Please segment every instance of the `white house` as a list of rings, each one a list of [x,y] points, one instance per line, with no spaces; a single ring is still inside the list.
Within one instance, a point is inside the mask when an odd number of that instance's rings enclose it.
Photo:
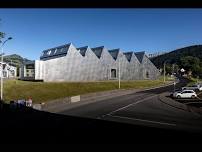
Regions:
[[[3,62],[3,65],[2,62],[0,62],[0,76],[1,78],[2,70],[2,64],[3,66],[3,78],[13,78],[17,76],[17,68],[14,66],[12,66],[7,63]]]

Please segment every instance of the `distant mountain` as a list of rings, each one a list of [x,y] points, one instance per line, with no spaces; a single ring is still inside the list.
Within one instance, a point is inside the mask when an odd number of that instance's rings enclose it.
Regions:
[[[165,61],[166,61],[166,64],[176,64],[180,66],[181,62],[181,60],[184,56],[185,57],[189,56],[196,57],[200,60],[201,63],[202,61],[202,45],[194,45],[192,46],[186,47],[178,49],[162,55],[156,56],[158,57],[151,58],[151,60],[157,68],[162,68]]]
[[[28,61],[32,61],[31,60],[24,58],[19,55],[15,54],[10,55],[4,56],[3,61],[18,67],[24,62]]]

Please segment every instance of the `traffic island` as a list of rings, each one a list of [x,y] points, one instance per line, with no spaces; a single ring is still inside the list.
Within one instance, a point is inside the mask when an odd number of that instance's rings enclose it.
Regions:
[[[184,110],[189,111],[189,107],[186,105],[181,103],[174,100],[169,97],[169,93],[167,92],[165,93],[163,93],[159,95],[159,100],[164,103],[173,107]]]
[[[175,100],[170,97],[168,92],[164,93],[159,95],[159,100],[164,103],[170,106],[183,110],[190,112],[199,113],[197,114],[202,114],[202,109],[201,105],[202,107],[202,102],[183,102],[185,100],[180,99],[180,102],[179,100]],[[198,105],[200,104],[201,106],[196,106],[196,104]],[[192,99],[188,100],[190,101]],[[194,98],[193,100],[195,100]]]

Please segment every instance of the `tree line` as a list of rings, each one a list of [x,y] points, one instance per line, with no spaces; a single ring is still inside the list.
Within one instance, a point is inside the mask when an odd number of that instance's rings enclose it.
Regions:
[[[193,45],[195,46],[191,46],[175,50],[171,52],[155,57],[151,59],[151,60],[157,68],[162,69],[164,69],[163,68],[165,62],[166,68],[166,74],[178,73],[181,68],[185,69],[185,73],[188,74],[190,74],[191,73],[193,77],[198,77],[202,78],[202,45]],[[162,71],[163,73],[163,70]]]

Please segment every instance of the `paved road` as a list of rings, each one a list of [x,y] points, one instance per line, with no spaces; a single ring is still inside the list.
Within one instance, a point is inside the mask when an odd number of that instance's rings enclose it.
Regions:
[[[179,109],[170,106],[164,103],[159,100],[159,94],[164,92],[173,90],[173,86],[169,86],[167,87],[161,88],[144,91],[141,91],[137,93],[126,95],[105,100],[80,106],[60,112],[60,114],[75,116],[91,118],[107,120],[139,125],[150,126],[160,128],[169,128],[183,130],[187,130],[193,132],[202,132],[202,116],[199,115],[193,112],[189,112]],[[183,86],[186,82],[183,78],[180,83],[176,87]]]
[[[26,143],[84,143],[201,143],[202,134],[183,131],[185,128],[192,131],[200,131],[201,123],[201,117],[193,113],[186,112],[169,106],[163,103],[158,100],[158,95],[163,92],[173,89],[172,86],[159,89],[148,90],[103,101],[96,102],[78,106],[77,108],[72,108],[61,112],[62,114],[58,114],[26,108],[18,109],[12,109],[6,104],[3,105],[0,111],[0,119],[1,123],[0,127],[1,135],[0,141],[3,142]],[[168,128],[180,129],[181,131],[169,129]]]

